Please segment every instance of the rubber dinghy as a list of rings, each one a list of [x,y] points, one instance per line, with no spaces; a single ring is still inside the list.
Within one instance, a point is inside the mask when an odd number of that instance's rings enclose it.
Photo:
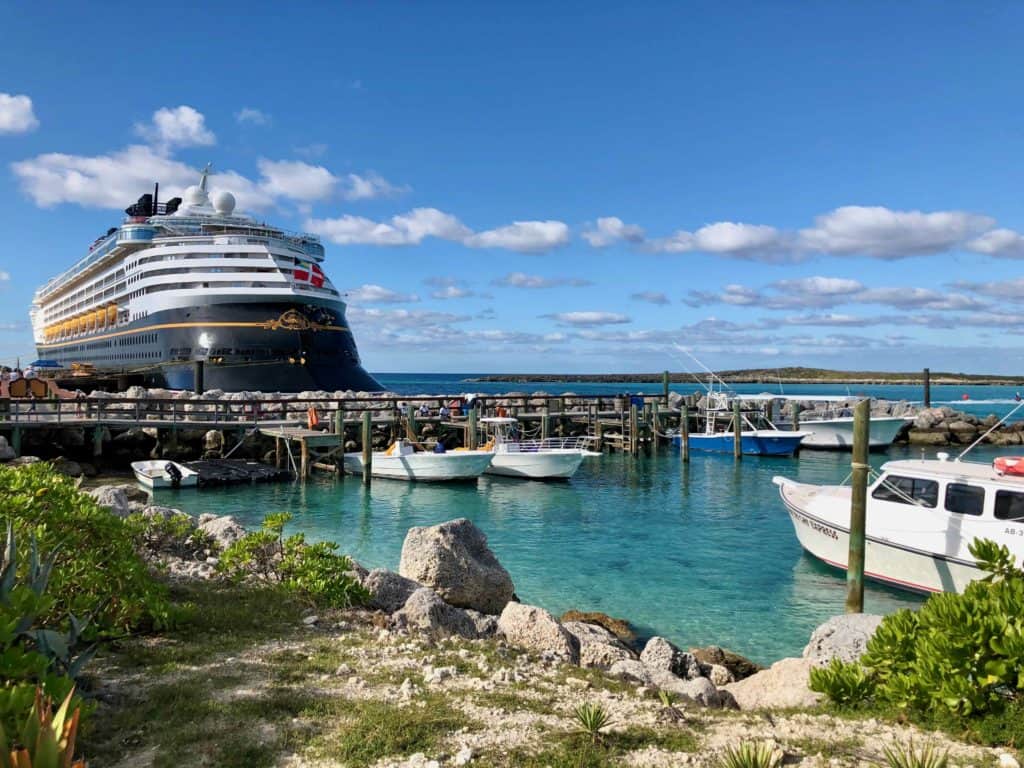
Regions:
[[[371,463],[371,477],[412,481],[426,481],[435,482],[472,480],[480,476],[490,465],[495,455],[488,451],[457,450],[440,453],[418,450],[407,440],[399,439],[385,451],[373,452]],[[345,471],[354,474],[363,474],[363,460],[361,452],[345,453],[343,465]]]

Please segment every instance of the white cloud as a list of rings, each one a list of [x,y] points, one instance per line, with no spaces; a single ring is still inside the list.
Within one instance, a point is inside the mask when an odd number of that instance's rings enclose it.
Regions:
[[[351,201],[397,197],[410,191],[409,186],[395,186],[379,175],[373,172],[369,172],[364,177],[353,173],[347,174],[344,190],[342,194],[344,198]]]
[[[928,213],[917,211],[894,211],[884,207],[844,206],[816,218],[814,227],[799,231],[799,244],[804,249],[834,255],[866,255],[884,259],[897,259],[916,255],[943,252],[992,226],[995,222],[989,217],[958,211],[944,211]]]
[[[5,271],[0,270],[0,282],[9,281],[11,278],[9,273]]]
[[[190,106],[183,105],[173,108],[164,107],[154,112],[151,124],[136,124],[135,130],[138,135],[168,147],[206,146],[213,145],[216,141],[215,135],[206,127],[204,115]]]
[[[1002,258],[1024,258],[1024,235],[1009,229],[999,228],[990,231],[967,243],[967,248],[975,252]]]
[[[548,220],[549,221],[517,221],[502,227],[477,233],[463,239],[466,246],[477,248],[500,248],[525,253],[542,253],[567,244],[569,240],[569,228],[564,222]]]
[[[583,231],[582,236],[593,247],[606,247],[616,242],[643,243],[645,235],[644,230],[640,226],[626,224],[619,218],[615,216],[598,218],[595,225]]]
[[[272,120],[270,115],[256,108],[244,107],[235,114],[235,119],[240,124],[249,124],[261,126],[268,125]]]
[[[679,230],[668,237],[646,241],[646,247],[654,252],[679,253],[696,251],[714,253],[745,258],[762,258],[766,260],[778,260],[780,251],[784,245],[785,237],[775,227],[733,222],[717,222],[703,226],[694,232]]]
[[[518,272],[511,272],[502,277],[492,280],[492,285],[498,286],[534,289],[557,287],[561,286],[574,287],[584,287],[593,285],[592,281],[586,279],[559,277],[550,278]]]
[[[417,208],[405,214],[393,216],[388,222],[378,222],[362,217],[347,215],[331,219],[308,219],[304,225],[308,231],[319,234],[340,245],[364,244],[371,245],[416,245],[428,236],[448,240],[461,241],[471,233],[456,217],[433,208]]]
[[[441,300],[467,298],[478,296],[476,292],[467,287],[464,281],[457,278],[445,276],[435,276],[427,278],[424,282],[428,285],[435,286],[437,290],[433,290],[430,297]],[[485,294],[480,297],[490,297]]]
[[[552,319],[564,325],[583,327],[618,324],[623,324],[631,322],[631,318],[623,314],[600,311],[574,311],[572,312],[554,313],[542,315],[541,317]]]
[[[653,291],[643,291],[630,294],[631,299],[657,305],[669,305],[670,301],[665,293]]]
[[[262,177],[261,184],[269,194],[306,202],[322,200],[330,196],[340,180],[322,166],[309,164],[299,161],[276,161],[260,158],[257,164]]]
[[[345,296],[350,302],[364,304],[370,303],[387,304],[419,302],[418,295],[400,293],[376,284],[365,284],[357,288],[351,289],[345,292]]]
[[[33,103],[30,97],[26,95],[16,95],[0,92],[0,134],[17,134],[31,132],[39,126],[39,122],[34,113]]]

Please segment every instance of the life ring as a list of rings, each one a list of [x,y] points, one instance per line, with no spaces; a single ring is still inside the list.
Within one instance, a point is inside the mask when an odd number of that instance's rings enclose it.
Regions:
[[[1012,475],[1024,475],[1024,457],[1016,456],[1002,457],[996,458],[993,462],[994,469],[1001,474]]]
[[[313,429],[317,427],[319,423],[319,418],[316,409],[313,407],[309,407],[307,411],[307,424],[309,429]]]

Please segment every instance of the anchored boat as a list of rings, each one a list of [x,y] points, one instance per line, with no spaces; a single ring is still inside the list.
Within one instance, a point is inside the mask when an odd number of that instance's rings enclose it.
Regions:
[[[433,482],[471,480],[477,478],[488,468],[495,454],[490,451],[453,450],[441,453],[418,450],[409,440],[399,439],[385,451],[374,452],[371,461],[371,476],[379,478]],[[363,474],[363,458],[360,452],[344,454],[343,465],[345,471],[354,474]]]
[[[522,440],[513,437],[513,430],[518,424],[517,419],[505,417],[490,417],[479,420],[486,428],[491,427],[493,437],[483,449],[493,453],[493,460],[486,470],[486,474],[535,479],[567,479],[573,476],[578,469],[585,455],[586,440],[582,438],[552,438],[537,440]]]
[[[704,433],[691,433],[688,437],[690,450],[721,453],[733,453],[735,444],[733,398],[722,392],[716,392],[709,389],[705,408],[700,415],[705,421]],[[769,420],[761,418],[765,426],[756,426],[749,412],[741,412],[741,450],[744,455],[775,456],[792,456],[799,448],[802,442],[811,432],[779,429]],[[681,443],[681,435],[674,435],[672,443],[678,447]]]
[[[131,467],[139,483],[150,488],[189,488],[198,486],[199,473],[180,463],[164,460],[148,460],[144,461],[132,462]]]
[[[975,537],[989,539],[1007,546],[1017,559],[1024,557],[1024,477],[999,470],[1008,463],[997,459],[993,465],[951,459],[940,453],[938,459],[893,461],[883,464],[880,476],[868,487],[864,576],[900,588],[920,592],[959,592],[982,574],[968,548]],[[783,477],[772,478],[788,511],[800,544],[808,553],[827,564],[843,570],[847,568],[851,487],[803,484]]]
[[[794,408],[800,403],[824,403],[826,408],[800,412],[799,425],[806,428],[811,432],[802,440],[801,447],[818,449],[851,450],[853,443],[853,424],[852,407],[860,399],[837,396],[776,395],[768,393],[762,395],[744,396],[745,400],[768,402],[780,401],[790,403]],[[890,447],[902,428],[913,417],[893,416],[871,416],[869,448],[873,450],[884,450]]]

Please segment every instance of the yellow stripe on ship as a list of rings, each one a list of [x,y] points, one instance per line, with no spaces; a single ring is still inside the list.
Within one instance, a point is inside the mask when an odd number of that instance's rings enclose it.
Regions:
[[[196,322],[156,324],[135,329],[103,334],[85,336],[59,343],[44,343],[39,346],[50,348],[57,348],[77,344],[141,333],[155,330],[189,328],[222,328],[226,327],[243,328],[260,328],[268,330],[274,330],[269,322],[217,322]],[[349,331],[346,327],[327,325],[317,325],[310,330],[344,332]]]

